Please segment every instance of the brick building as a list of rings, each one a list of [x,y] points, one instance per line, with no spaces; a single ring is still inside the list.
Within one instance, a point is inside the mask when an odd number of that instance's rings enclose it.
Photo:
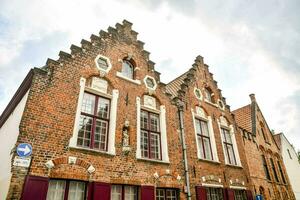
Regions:
[[[290,183],[280,151],[279,147],[275,141],[273,134],[270,130],[264,117],[256,101],[255,94],[250,94],[251,103],[234,111],[235,119],[240,130],[243,135],[243,142],[249,168],[250,176],[255,194],[259,194],[263,196],[263,198],[269,200],[269,199],[280,200],[295,199]]]
[[[235,125],[233,116],[228,106],[202,57],[198,56],[189,71],[167,84],[160,83],[160,74],[154,68],[154,64],[149,58],[149,52],[143,49],[143,42],[137,40],[137,33],[131,29],[132,24],[124,19],[123,24],[116,24],[115,28],[109,27],[107,32],[100,30],[100,36],[92,35],[91,41],[81,40],[82,47],[71,45],[71,54],[60,52],[58,61],[49,59],[44,67],[32,69],[28,74],[0,118],[0,139],[6,143],[0,146],[0,155],[5,161],[1,167],[1,198],[14,199],[139,199],[147,200],[154,199],[160,200],[169,199],[222,199],[226,200],[241,199],[252,199],[247,161],[242,144],[242,137]],[[31,162],[29,167],[21,167],[13,164],[17,157],[15,147],[22,143],[32,144]]]

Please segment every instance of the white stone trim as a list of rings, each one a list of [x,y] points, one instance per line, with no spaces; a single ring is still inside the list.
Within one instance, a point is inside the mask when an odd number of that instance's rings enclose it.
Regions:
[[[105,56],[99,54],[98,56],[97,54],[97,56],[94,61],[95,61],[96,66],[98,70],[99,70],[101,75],[104,76],[109,72],[112,67],[111,63],[109,58]],[[106,70],[99,67],[97,60],[100,58],[101,58],[105,60],[106,60],[107,64],[108,64],[108,68]]]
[[[147,89],[154,90],[152,91],[156,90],[157,86],[157,84],[155,78],[151,76],[147,75],[146,75],[143,80],[144,83]],[[154,87],[153,88],[149,87],[148,86],[146,82],[146,79],[148,78],[152,79],[154,83]]]
[[[200,89],[195,87],[194,88],[194,93],[195,97],[199,100],[203,100],[203,95]],[[196,91],[199,91],[201,96],[200,98],[197,96]]]
[[[242,190],[246,190],[248,188],[241,186],[229,186],[229,188],[233,189]]]
[[[206,183],[202,183],[201,185],[207,187],[221,188],[222,188],[225,186],[217,184]]]
[[[237,166],[241,166],[239,167],[243,166],[241,164],[241,162],[238,149],[236,140],[235,135],[234,129],[233,125],[231,125],[229,126],[230,132],[231,137],[232,135],[233,147],[235,154],[235,156],[237,164]]]
[[[141,85],[141,81],[136,79],[131,79],[125,76],[120,72],[117,72],[116,75],[118,77],[125,80],[138,85]]]
[[[210,161],[215,162],[219,162],[219,161],[216,144],[215,137],[213,129],[212,120],[211,116],[207,116],[206,118],[195,113],[193,109],[191,109],[193,121],[195,137],[196,141],[197,151],[197,155],[198,159]],[[212,152],[213,156],[213,160],[209,160],[207,159],[201,158],[201,155],[199,150],[200,146],[198,142],[197,134],[196,130],[196,118],[206,121],[208,125],[208,129],[210,137],[211,147]]]
[[[217,108],[220,107],[216,104],[211,102],[206,99],[204,101],[208,104],[209,104]]]
[[[219,129],[220,136],[223,150],[223,153],[225,164],[229,164],[227,156],[225,155],[226,151],[225,149],[223,137],[221,128],[221,124],[219,119],[217,119],[217,122]]]
[[[137,122],[136,128],[137,126],[137,145],[136,156],[137,158],[141,158],[140,138],[141,136],[140,128],[141,128],[140,122],[141,106],[141,102],[140,97],[136,97],[136,102],[137,116],[137,120],[136,124]]]
[[[117,103],[119,95],[119,91],[115,89],[112,92],[111,107],[110,116],[109,129],[108,146],[108,151],[106,151],[110,154],[115,155],[115,136],[116,128],[117,110]]]
[[[167,135],[166,117],[166,110],[164,105],[161,105],[160,108],[160,119],[161,137],[161,145],[162,157],[162,161],[167,162],[169,162],[168,150]]]
[[[69,146],[71,147],[75,147],[77,146],[77,142],[79,123],[80,115],[81,111],[81,107],[84,93],[86,80],[85,78],[80,78],[80,90],[78,100],[77,106],[75,119],[73,133],[72,137],[70,139]]]

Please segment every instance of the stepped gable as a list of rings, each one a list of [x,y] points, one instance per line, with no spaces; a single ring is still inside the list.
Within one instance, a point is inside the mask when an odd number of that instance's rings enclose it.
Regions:
[[[251,110],[251,106],[250,104],[240,108],[233,111],[232,111],[235,116],[235,119],[238,126],[246,131],[251,133],[252,131],[252,127]]]
[[[70,47],[71,52],[70,53],[62,51],[59,52],[59,59],[55,60],[48,58],[45,66],[41,68],[51,71],[51,68],[61,66],[63,66],[65,62],[69,62],[77,56],[84,56],[84,54],[87,54],[92,50],[96,48],[99,49],[105,49],[107,46],[107,41],[126,43],[128,45],[134,45],[141,50],[142,54],[147,62],[148,71],[154,72],[156,78],[159,82],[160,73],[155,70],[155,63],[149,59],[150,53],[143,48],[145,43],[137,39],[138,32],[132,30],[132,23],[126,20],[123,20],[122,24],[118,23],[113,27],[108,27],[107,31],[100,30],[99,35],[92,34],[90,37],[90,41],[83,39],[81,41],[81,46],[77,46],[73,44]]]

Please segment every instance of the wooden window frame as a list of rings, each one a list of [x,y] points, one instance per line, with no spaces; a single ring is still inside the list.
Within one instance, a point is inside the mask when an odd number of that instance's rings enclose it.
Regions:
[[[199,133],[197,132],[197,139],[199,143],[199,138],[198,140],[199,136],[200,137],[202,145],[202,148],[204,156],[203,160],[204,159],[210,160],[210,159],[207,158],[206,154],[206,150],[204,144],[204,138],[208,139],[209,143],[209,145],[211,156],[211,160],[213,160],[214,160],[213,154],[212,150],[211,141],[208,125],[208,122],[201,119],[195,118],[196,123],[198,120],[200,128],[201,132],[202,133]],[[202,132],[202,129],[201,122],[206,123],[207,127],[208,134],[209,136],[204,135]],[[197,126],[197,122],[195,125]],[[199,148],[200,148],[200,144],[199,144]],[[197,127],[196,130],[197,131]],[[200,151],[200,149],[198,150]]]
[[[228,160],[229,164],[236,165],[237,165],[237,162],[235,153],[233,145],[232,138],[230,134],[230,131],[228,129],[221,127],[221,129],[223,136],[224,139],[223,142]],[[235,162],[232,162],[230,156],[227,146],[230,146],[232,150],[233,154],[233,159],[234,159],[233,161]],[[228,132],[230,139],[231,137],[231,142],[227,141],[225,132],[227,131]]]
[[[277,182],[279,182],[279,180],[275,166],[274,162],[272,158],[270,158],[271,165],[274,175],[276,183]]]
[[[158,187],[160,188],[156,188],[155,193],[156,195],[154,196],[157,196],[157,190],[163,190],[164,192],[164,200],[167,200],[168,196],[167,198],[167,190],[175,191],[176,195],[175,196],[176,200],[177,200],[181,199],[179,198],[179,194],[178,189],[174,188],[164,188]]]
[[[125,59],[124,61],[123,59],[121,72],[123,76],[129,79],[135,80],[135,65],[130,61]],[[132,72],[131,77],[126,76],[123,72],[124,63],[125,64],[126,64],[132,68]]]
[[[267,180],[271,180],[271,178],[267,163],[266,159],[264,155],[262,155],[262,158],[263,166]]]
[[[139,190],[138,186],[132,185],[128,185],[116,184],[112,184],[111,187],[112,188],[114,186],[121,186],[121,200],[125,200],[125,187],[134,187],[136,193],[136,197],[135,200],[139,200]],[[112,193],[112,189],[111,188],[111,193]]]

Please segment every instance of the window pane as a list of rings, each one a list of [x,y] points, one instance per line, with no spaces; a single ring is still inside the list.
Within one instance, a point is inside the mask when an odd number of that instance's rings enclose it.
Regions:
[[[61,180],[50,180],[49,183],[47,195],[47,200],[63,200],[64,198],[65,188],[66,182]]]
[[[198,134],[202,134],[201,129],[200,122],[201,121],[196,119],[195,121],[196,123],[196,133]]]
[[[90,114],[94,114],[95,100],[95,96],[87,93],[84,93],[81,109],[82,112]]]
[[[202,139],[202,136],[198,135],[198,141],[199,147],[200,157],[204,159],[205,158],[204,153],[204,147]]]
[[[85,190],[85,184],[86,183],[82,182],[71,181],[69,185],[68,200],[84,200]]]
[[[167,189],[166,192],[166,199],[169,200],[176,200],[176,190]]]
[[[222,129],[225,137],[225,141],[228,143],[232,144],[231,136],[228,130],[226,129]]]
[[[89,148],[90,146],[91,135],[92,125],[92,121],[93,121],[91,117],[86,117],[88,116],[81,115],[80,118],[79,124],[79,128],[77,142],[77,146]]]
[[[95,127],[94,142],[94,147],[95,149],[106,150],[107,139],[108,127],[108,122],[103,120],[98,120],[97,118]]]
[[[148,129],[148,112],[144,111],[141,111],[141,128],[144,129]]]
[[[122,65],[122,75],[123,75],[128,78],[133,79],[133,66],[128,61],[124,61]]]
[[[159,118],[157,114],[152,114],[151,112],[150,117],[150,130],[153,131],[159,132]]]
[[[98,100],[98,102],[97,115],[102,118],[108,119],[109,115],[109,102],[111,102],[107,99],[99,97]]]
[[[148,150],[149,150],[148,147],[149,149],[148,144],[148,132],[144,131],[141,131],[141,153],[142,157],[149,157]]]
[[[200,119],[201,129],[201,133],[206,136],[209,136],[209,134],[207,122],[205,122],[201,120]]]
[[[122,186],[118,185],[112,185],[111,190],[111,200],[122,200]]]
[[[123,193],[125,193],[125,197],[124,200],[136,200],[137,195],[136,188],[137,187],[131,186],[125,186],[124,188],[125,192]]]
[[[156,192],[156,200],[165,200],[165,190],[163,189],[157,189]]]
[[[106,60],[102,58],[99,58],[97,61],[99,67],[105,70],[108,68],[108,65]]]
[[[151,158],[158,159],[160,159],[160,138],[159,134],[151,133],[150,143],[151,147]]]
[[[203,137],[203,142],[205,153],[205,158],[211,160],[212,160],[212,155],[210,145],[210,139],[208,138]]]
[[[235,165],[236,165],[235,157],[233,149],[233,146],[231,145],[226,145],[229,156],[229,163]]]

